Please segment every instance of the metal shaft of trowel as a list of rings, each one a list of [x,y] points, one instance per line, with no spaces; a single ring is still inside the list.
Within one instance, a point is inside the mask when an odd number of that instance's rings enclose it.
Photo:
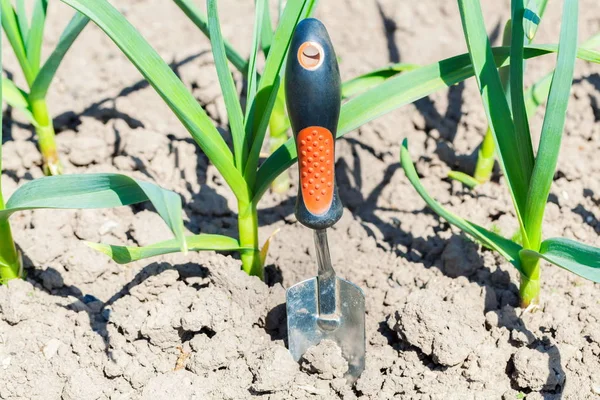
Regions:
[[[317,255],[318,269],[318,299],[319,319],[329,320],[332,322],[338,319],[337,312],[336,274],[332,266],[327,237],[326,229],[314,230],[314,238]],[[330,326],[330,329],[334,329],[336,325],[335,323]]]

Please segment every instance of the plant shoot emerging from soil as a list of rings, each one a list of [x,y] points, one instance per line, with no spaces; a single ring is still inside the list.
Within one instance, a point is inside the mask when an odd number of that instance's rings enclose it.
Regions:
[[[518,269],[521,276],[520,293],[522,306],[527,307],[538,304],[540,288],[540,263],[542,259],[593,281],[600,282],[600,249],[565,238],[542,239],[542,224],[545,208],[557,163],[576,57],[585,53],[591,61],[598,62],[598,53],[584,49],[577,49],[578,0],[565,0],[561,26],[556,68],[551,77],[543,80],[548,86],[549,92],[538,152],[534,155],[523,88],[525,37],[523,19],[526,11],[522,0],[512,0],[512,16],[511,41],[509,50],[511,61],[508,71],[509,93],[506,94],[493,59],[493,53],[486,33],[479,0],[458,0],[464,33],[489,124],[498,150],[498,159],[504,173],[513,202],[520,229],[521,244],[516,243],[450,213],[428,195],[421,184],[408,152],[406,140],[402,146],[401,163],[410,181],[430,207],[438,214],[488,247],[497,251]]]
[[[47,0],[32,0],[33,8],[31,18],[28,17],[26,5],[24,0],[17,0],[15,9],[9,0],[0,0],[0,4],[2,11],[2,26],[21,68],[24,78],[30,90],[26,91],[16,86],[14,82],[2,76],[2,84],[4,91],[4,99],[9,105],[23,113],[34,127],[37,135],[39,147],[42,154],[44,171],[46,175],[58,175],[62,173],[62,167],[57,150],[53,122],[48,110],[46,98],[49,87],[61,62],[73,43],[89,21],[87,17],[79,13],[75,14],[63,32],[56,46],[46,61],[42,65],[41,60],[43,36],[48,4]]]

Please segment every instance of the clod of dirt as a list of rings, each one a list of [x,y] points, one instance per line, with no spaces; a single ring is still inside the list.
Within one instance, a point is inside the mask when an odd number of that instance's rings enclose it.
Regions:
[[[335,378],[342,378],[348,369],[348,362],[342,355],[342,350],[336,343],[330,340],[322,340],[318,345],[310,347],[305,353],[301,360],[302,369],[309,373],[318,374],[321,379],[327,380],[331,380]]]
[[[449,241],[444,250],[441,257],[445,274],[453,278],[461,276],[470,276],[474,274],[476,270],[482,266],[483,262],[477,251],[479,246],[475,243],[461,236],[453,236]]]
[[[561,364],[561,357],[559,352],[555,345],[546,350],[541,346],[535,349],[525,347],[518,350],[513,357],[514,369],[512,376],[518,386],[523,389],[530,389],[535,391],[544,390],[548,391],[555,390],[558,385],[563,386],[565,379],[565,374],[562,369]]]
[[[426,354],[431,356],[435,363],[445,366],[454,366],[464,361],[467,357],[485,339],[484,317],[467,304],[459,305],[443,301],[435,291],[426,289],[414,292],[409,296],[405,305],[392,316],[388,322],[390,328],[397,332],[400,337]]]
[[[282,346],[278,345],[267,349],[259,355],[257,359],[250,361],[258,367],[254,372],[255,380],[252,389],[259,393],[282,391],[287,389],[299,371],[298,366],[287,349]]]

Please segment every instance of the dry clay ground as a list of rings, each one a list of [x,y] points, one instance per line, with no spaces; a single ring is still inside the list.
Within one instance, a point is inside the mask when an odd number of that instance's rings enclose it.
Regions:
[[[146,245],[170,237],[160,218],[148,206],[96,211],[41,211],[21,213],[12,217],[12,227],[28,267],[28,279],[0,287],[0,399],[191,399],[288,398],[517,399],[600,399],[600,287],[549,265],[543,272],[543,311],[524,315],[517,301],[517,272],[499,256],[478,246],[430,212],[409,184],[398,163],[400,139],[409,137],[411,153],[429,193],[458,214],[511,237],[517,226],[502,177],[472,192],[444,178],[450,169],[472,170],[476,150],[486,125],[475,83],[471,80],[400,109],[349,134],[338,143],[337,177],[346,211],[343,218],[330,232],[333,262],[339,274],[362,286],[367,300],[367,369],[354,387],[342,380],[343,362],[330,346],[316,349],[299,368],[285,349],[284,288],[316,273],[311,233],[294,220],[295,184],[286,195],[267,194],[259,207],[262,241],[279,228],[268,259],[267,284],[243,274],[235,257],[208,253],[162,257],[121,267],[86,247],[80,240]],[[191,232],[236,234],[236,204],[227,187],[166,106],[115,47],[95,26],[88,26],[64,63],[49,97],[67,173],[118,172],[153,181],[182,195],[187,227]],[[465,51],[456,2],[422,1],[322,0],[317,14],[327,25],[339,56],[344,80],[391,62],[427,63]],[[564,236],[600,246],[600,170],[597,161],[600,139],[600,69],[578,61],[563,146],[546,217],[545,237]],[[172,3],[164,0],[114,1],[166,59],[226,134],[227,123],[208,42]],[[4,153],[2,183],[7,196],[25,182],[42,175],[32,132],[20,115],[7,108],[3,129]],[[247,55],[251,30],[252,1],[220,0],[224,34]],[[509,7],[509,1],[483,1],[487,25],[496,44]],[[600,14],[596,0],[581,0],[580,37],[584,39],[600,29]],[[557,41],[561,2],[552,0],[537,42]],[[71,11],[51,1],[47,50],[55,43]],[[528,83],[550,71],[554,57],[528,62]],[[16,61],[4,46],[5,72],[19,77]],[[534,131],[540,131],[541,111],[533,122]]]

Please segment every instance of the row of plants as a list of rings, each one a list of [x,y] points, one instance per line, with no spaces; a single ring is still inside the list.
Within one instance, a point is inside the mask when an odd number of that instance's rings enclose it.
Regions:
[[[61,0],[77,11],[50,58],[40,68],[33,43],[30,59],[28,41],[41,42],[47,3],[43,0],[37,0],[32,18],[28,19],[21,0],[14,8],[9,0],[0,0],[3,26],[25,75],[32,79],[28,93],[7,80],[2,86],[6,102],[24,112],[35,127],[42,152],[46,150],[39,126],[52,126],[44,99],[51,81],[63,57],[79,33],[90,20],[108,35],[162,98],[222,176],[237,200],[238,236],[234,238],[222,235],[184,235],[180,196],[151,184],[116,174],[96,174],[51,176],[31,181],[17,190],[5,204],[0,196],[0,279],[4,281],[24,276],[18,254],[10,233],[9,216],[17,211],[41,208],[105,208],[150,201],[174,234],[174,239],[144,247],[117,246],[98,243],[87,243],[121,264],[166,253],[209,250],[239,252],[244,272],[261,277],[269,241],[261,245],[258,235],[258,203],[274,181],[296,161],[296,150],[292,139],[282,140],[288,126],[281,86],[284,62],[295,26],[314,11],[317,2],[313,0],[288,0],[273,31],[267,0],[256,0],[253,32],[249,59],[243,57],[222,37],[216,0],[207,0],[207,13],[203,14],[191,0],[173,0],[209,40],[228,116],[232,144],[226,142],[202,107],[168,65],[118,10],[105,0]],[[600,252],[595,248],[566,239],[542,239],[542,218],[555,170],[576,57],[591,62],[600,63],[600,53],[577,45],[577,0],[566,0],[559,45],[530,45],[525,32],[535,31],[545,5],[543,0],[531,0],[527,7],[519,0],[511,0],[511,18],[504,45],[494,48],[490,46],[478,0],[458,0],[468,52],[424,66],[401,64],[383,68],[343,83],[344,98],[337,133],[339,137],[384,114],[474,76],[479,84],[490,128],[481,148],[488,160],[495,155],[506,177],[520,228],[522,244],[513,242],[452,214],[427,195],[410,160],[406,143],[402,146],[401,163],[412,184],[435,212],[511,262],[521,273],[521,295],[524,306],[536,302],[539,292],[539,262],[543,259],[591,280],[600,281]],[[556,70],[526,92],[523,84],[524,60],[558,52]],[[527,99],[532,98],[538,104],[547,89],[547,109],[538,156],[534,156],[528,121]],[[242,73],[246,81],[245,98],[240,98],[230,68],[230,63]],[[279,143],[265,160],[260,159],[268,128]],[[51,153],[44,153],[47,173],[60,173],[60,167],[50,166]],[[257,61],[260,51],[265,55],[264,68],[258,72]],[[36,17],[36,9],[44,18]]]

